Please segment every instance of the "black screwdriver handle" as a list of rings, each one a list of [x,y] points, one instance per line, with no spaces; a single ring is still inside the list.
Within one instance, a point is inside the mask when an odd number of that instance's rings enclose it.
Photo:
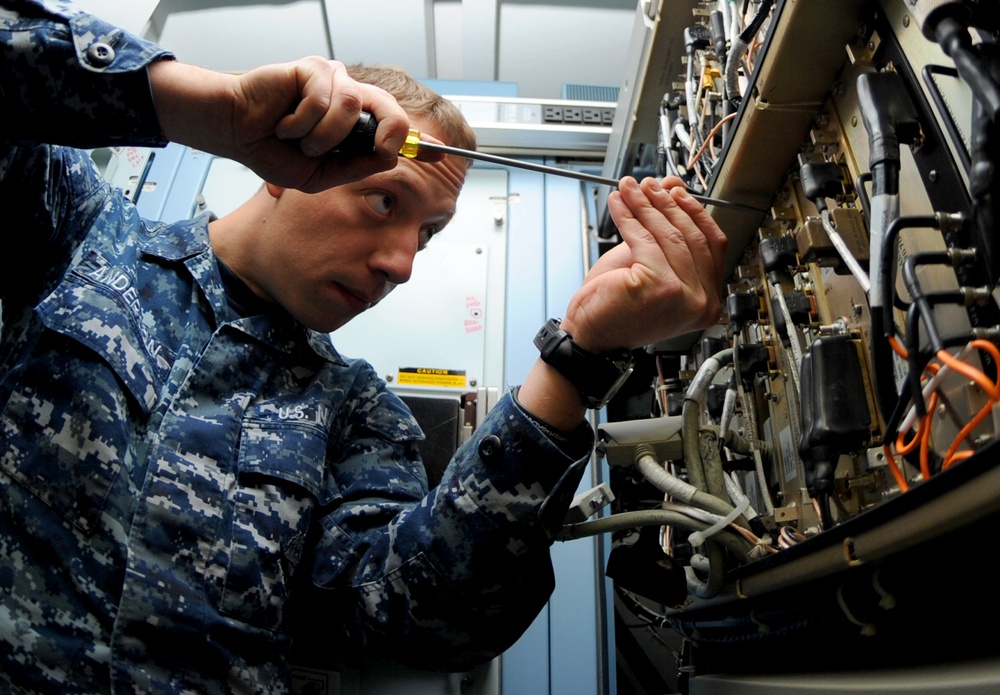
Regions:
[[[336,148],[339,153],[350,155],[372,154],[375,150],[375,136],[378,124],[376,119],[370,112],[362,111],[356,124],[344,139]]]

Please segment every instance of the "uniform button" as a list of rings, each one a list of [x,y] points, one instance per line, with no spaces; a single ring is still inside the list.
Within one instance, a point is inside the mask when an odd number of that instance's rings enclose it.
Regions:
[[[112,63],[115,57],[115,51],[108,43],[98,42],[91,45],[87,50],[86,58],[89,64],[94,67],[101,68],[106,67]]]
[[[490,464],[498,462],[502,458],[503,448],[501,440],[495,435],[488,435],[482,439],[479,445],[478,450],[479,455],[484,462]]]

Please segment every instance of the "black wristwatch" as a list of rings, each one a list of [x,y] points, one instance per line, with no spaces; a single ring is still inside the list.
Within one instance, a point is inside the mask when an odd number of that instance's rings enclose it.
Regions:
[[[634,362],[632,354],[625,349],[599,354],[591,352],[577,344],[568,333],[561,328],[559,319],[549,319],[534,337],[534,345],[539,349],[541,358],[568,379],[580,393],[582,402],[587,408],[598,409],[606,405],[617,392],[633,370]]]

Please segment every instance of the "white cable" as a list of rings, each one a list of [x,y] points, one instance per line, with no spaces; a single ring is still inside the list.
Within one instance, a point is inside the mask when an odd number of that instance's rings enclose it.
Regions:
[[[741,99],[742,95],[739,84],[739,69],[741,65],[741,60],[748,48],[748,44],[740,38],[738,34],[732,39],[726,61],[724,78],[725,96],[729,99]]]
[[[718,0],[718,9],[722,16],[722,23],[725,37],[728,42],[731,38],[731,25],[733,20],[732,15],[731,0]]]
[[[775,282],[772,286],[782,314],[784,318],[787,336],[789,341],[793,357],[794,365],[792,372],[792,379],[794,388],[797,393],[799,392],[799,377],[803,355],[798,333],[795,327],[782,290],[780,283]]]
[[[821,214],[821,218],[824,229],[844,262],[866,294],[870,294],[871,288],[871,284],[868,275],[860,265],[833,224],[829,210],[823,210]]]
[[[951,368],[946,364],[942,364],[939,370],[935,373],[927,381],[922,389],[921,396],[925,403],[934,390],[936,390],[945,377],[951,373]],[[911,429],[918,416],[915,404],[910,408],[899,427],[899,432],[905,432]],[[955,357],[960,360],[964,360],[972,350],[971,344],[964,347]]]
[[[729,430],[731,422],[735,412],[737,397],[735,388],[727,388],[725,395],[722,412],[720,416],[719,426],[721,436],[725,439]]]
[[[773,503],[767,485],[767,481],[764,469],[763,459],[761,455],[759,447],[755,446],[753,450],[753,454],[755,467],[755,477],[758,482],[758,489],[764,502],[766,515],[773,518],[775,511]]]
[[[690,502],[697,492],[697,488],[666,471],[651,457],[643,456],[636,462],[636,466],[645,479],[657,489],[672,498]]]
[[[869,205],[869,245],[870,253],[869,268],[872,285],[870,296],[870,304],[874,310],[882,305],[881,269],[882,265],[882,244],[889,226],[899,216],[900,204],[898,194],[879,194],[872,196]]]
[[[695,400],[699,405],[703,405],[706,393],[716,374],[723,364],[732,362],[734,355],[733,348],[727,348],[705,360],[696,373],[685,395],[685,400]]]
[[[662,509],[678,513],[700,522],[707,524],[713,524],[718,522],[724,518],[723,515],[718,514],[692,506],[675,504],[666,502],[661,505]]]
[[[694,79],[695,71],[695,64],[694,53],[687,55],[687,72],[685,86],[685,99],[687,114],[687,120],[691,123],[693,128],[697,120],[695,116],[696,112]],[[689,147],[689,157],[690,155],[690,145]]]
[[[745,497],[741,504],[737,505],[730,514],[722,518],[714,524],[703,531],[696,531],[690,534],[688,538],[689,542],[692,547],[698,547],[713,535],[717,533],[735,521],[740,516],[749,505],[749,500]]]
[[[683,147],[690,152],[692,145],[691,137],[689,131],[685,128],[679,119],[674,125],[674,133]]]
[[[731,501],[737,506],[744,505],[747,510],[747,520],[752,519],[758,516],[750,501],[748,496],[743,491],[738,482],[734,479],[733,474],[724,475],[724,480],[727,493]]]
[[[744,25],[742,14],[733,7],[730,13],[730,26],[727,37],[731,41],[729,42],[735,41],[742,31]]]

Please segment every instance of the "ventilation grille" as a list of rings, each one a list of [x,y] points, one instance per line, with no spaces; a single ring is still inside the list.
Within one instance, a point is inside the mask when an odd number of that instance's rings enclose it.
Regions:
[[[620,88],[615,86],[601,85],[573,84],[564,84],[562,98],[568,100],[607,102],[617,102]]]

